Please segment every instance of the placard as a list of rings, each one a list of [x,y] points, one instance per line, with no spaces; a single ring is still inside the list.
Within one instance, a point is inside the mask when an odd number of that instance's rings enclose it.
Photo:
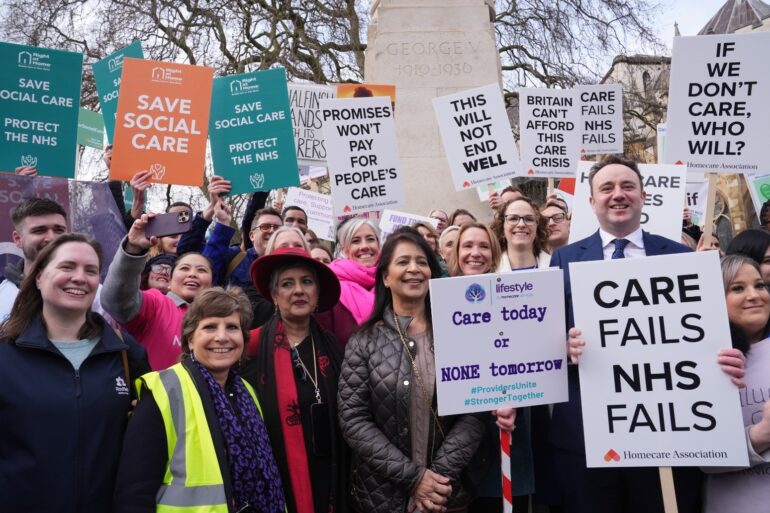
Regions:
[[[334,214],[340,216],[400,207],[405,203],[403,181],[401,176],[392,106],[388,97],[363,97],[365,98],[325,99],[320,101],[329,168]]]
[[[384,96],[389,97],[393,108],[395,111],[396,93],[396,86],[392,84],[369,84],[341,83],[336,85],[336,98],[358,98]]]
[[[604,154],[624,154],[623,127],[622,84],[601,84],[599,85],[583,85],[578,88],[581,104],[581,115],[582,129],[581,138],[582,144],[580,152],[585,155]]]
[[[300,165],[313,166],[326,166],[326,150],[321,129],[322,125],[320,114],[320,99],[334,98],[336,94],[336,88],[332,86],[311,84],[289,83],[288,89],[297,158]]]
[[[575,322],[586,342],[579,363],[587,467],[704,466],[748,466],[748,458],[738,389],[717,364],[718,350],[732,346],[718,252],[708,252],[575,263],[569,264]]]
[[[295,187],[289,187],[284,200],[284,208],[291,206],[297,206],[302,208],[307,213],[308,228],[311,230],[321,239],[332,241],[336,241],[336,233],[333,213],[331,195],[324,194]]]
[[[114,138],[114,147],[110,172],[110,179],[129,181],[139,171],[151,171],[150,181],[157,183],[202,186],[211,102],[213,68],[173,63],[124,58],[123,69]]]
[[[101,112],[95,112],[84,108],[80,108],[79,113],[77,142],[81,145],[95,148],[100,150],[104,148],[104,124]]]
[[[521,166],[524,174],[537,177],[575,177],[581,146],[581,128],[580,99],[577,90],[569,90],[522,88],[519,93]]]
[[[418,222],[426,223],[436,229],[438,224],[438,220],[428,217],[387,209],[382,212],[382,216],[379,223],[381,235],[381,240],[385,241],[387,237],[398,228],[402,226],[411,226]]]
[[[686,204],[690,211],[692,223],[704,228],[705,222],[706,205],[708,194],[708,181],[702,173],[692,172],[688,172],[687,176],[686,191]],[[750,178],[747,174],[747,180]]]
[[[36,166],[38,174],[61,177],[74,178],[77,146],[77,136],[83,56],[79,53],[6,43],[0,43],[0,63],[4,69],[0,76],[0,119],[2,123],[2,135],[0,139],[0,171],[11,171],[20,166]]]
[[[770,168],[770,148],[767,143],[767,121],[770,117],[770,69],[767,65],[767,56],[770,51],[770,33],[759,32],[748,34],[736,34],[674,38],[666,128],[667,134],[665,163],[684,162],[691,171],[726,173],[761,172]]]
[[[647,195],[640,220],[641,226],[645,231],[677,241],[681,239],[682,225],[682,214],[685,203],[687,173],[685,166],[676,165],[638,164],[643,180],[643,189]],[[581,161],[578,166],[578,178],[576,182],[572,220],[569,238],[569,244],[592,235],[600,226],[590,204],[590,189],[588,178],[590,170],[594,162]]]
[[[495,192],[501,194],[506,187],[510,186],[510,180],[506,180],[502,181],[495,181],[490,183],[478,185],[476,189],[480,202],[488,202],[490,192]]]
[[[754,174],[747,174],[745,178],[747,183],[754,208],[758,219],[761,211],[762,206],[766,201],[770,200],[770,174],[764,173],[758,173]]]
[[[492,410],[509,407],[522,407],[563,402],[568,399],[566,351],[564,329],[563,273],[558,268],[529,271],[436,279],[430,280],[430,293],[435,356],[436,381],[439,416]]]
[[[299,185],[299,176],[286,80],[285,68],[273,68],[268,70],[216,78],[213,84],[212,102],[209,129],[212,160],[217,174],[232,182],[232,195]]]
[[[94,78],[106,129],[108,141],[113,141],[116,116],[123,64],[123,60],[127,57],[139,59],[144,59],[140,41],[135,41],[129,45],[111,54],[105,58],[93,64]]]
[[[458,191],[503,179],[513,177],[521,172],[521,168],[502,93],[498,84],[494,83],[489,85],[433,99],[433,105],[445,152],[452,175],[454,187]]]

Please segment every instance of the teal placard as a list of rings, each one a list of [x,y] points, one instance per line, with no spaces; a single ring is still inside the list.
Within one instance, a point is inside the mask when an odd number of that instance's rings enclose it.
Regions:
[[[115,120],[117,109],[119,90],[122,72],[122,65],[125,57],[144,59],[140,41],[134,42],[93,64],[93,72],[108,139],[111,144],[113,139]]]
[[[98,149],[103,149],[104,127],[104,121],[101,113],[92,111],[84,108],[80,108],[78,126],[78,135],[77,140],[78,144]]]
[[[44,175],[74,178],[77,143],[77,135],[83,56],[79,53],[5,43],[0,43],[0,65],[3,71],[0,75],[0,118],[2,133],[0,137],[0,170],[11,171],[22,165],[36,165],[38,173]]]
[[[285,71],[282,67],[214,79],[209,133],[211,150],[215,173],[232,181],[232,195],[299,185],[299,176]]]

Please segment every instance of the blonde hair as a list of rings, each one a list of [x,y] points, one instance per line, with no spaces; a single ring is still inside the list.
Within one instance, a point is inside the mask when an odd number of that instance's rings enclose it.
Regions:
[[[487,226],[481,223],[475,222],[471,222],[463,225],[459,229],[457,240],[452,249],[449,261],[449,272],[450,276],[462,276],[459,263],[459,249],[461,245],[461,240],[464,233],[471,229],[480,229],[486,233],[490,241],[490,245],[492,256],[492,260],[490,264],[490,269],[485,272],[494,272],[502,256],[502,251],[500,245],[491,229]]]
[[[310,247],[306,240],[304,235],[300,229],[296,227],[290,226],[282,226],[275,231],[270,237],[267,243],[265,251],[266,255],[272,254],[276,247],[276,240],[279,234],[290,232],[293,232],[297,234],[302,242],[304,250],[308,253],[310,253]]]

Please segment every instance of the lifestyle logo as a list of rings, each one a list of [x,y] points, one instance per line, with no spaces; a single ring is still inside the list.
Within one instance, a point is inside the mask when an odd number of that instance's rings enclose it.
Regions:
[[[473,303],[478,303],[484,300],[486,296],[486,292],[482,286],[476,283],[472,283],[466,290],[465,294],[465,298],[468,302]]]

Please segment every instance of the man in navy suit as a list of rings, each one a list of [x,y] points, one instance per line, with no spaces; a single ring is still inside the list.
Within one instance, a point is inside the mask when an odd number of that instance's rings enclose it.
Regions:
[[[560,502],[566,512],[593,513],[647,513],[664,512],[658,468],[587,468],[586,464],[579,383],[577,365],[570,365],[568,370],[569,380],[569,402],[554,405],[550,426],[549,443],[553,457]],[[580,338],[580,330],[574,327],[569,269],[570,262],[639,257],[689,252],[690,248],[671,240],[645,232],[641,228],[640,221],[646,194],[643,190],[642,178],[636,163],[621,156],[611,156],[593,165],[589,174],[590,202],[600,226],[599,230],[589,237],[557,250],[552,255],[551,266],[561,268],[564,272],[567,326],[572,339]],[[700,498],[701,472],[693,468],[674,468],[674,475],[679,513],[700,512]]]

